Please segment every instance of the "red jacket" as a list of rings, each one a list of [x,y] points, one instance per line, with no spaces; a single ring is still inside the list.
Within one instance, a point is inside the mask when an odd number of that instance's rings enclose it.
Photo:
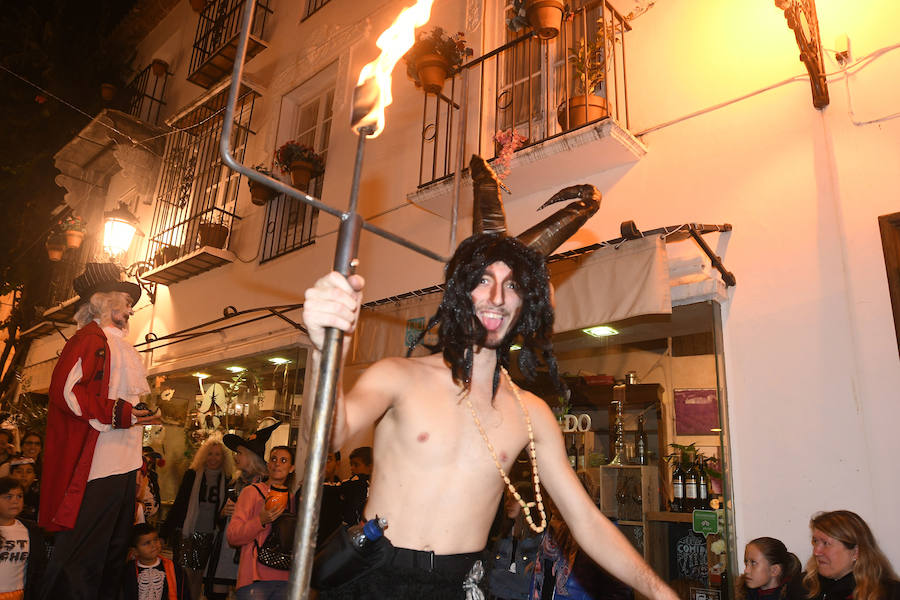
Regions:
[[[92,464],[93,454],[99,432],[88,423],[91,418],[118,428],[130,428],[132,406],[126,401],[108,399],[110,351],[105,334],[94,321],[79,330],[65,345],[53,372],[50,385],[44,458],[45,469],[42,477],[39,516],[39,525],[47,531],[60,531],[74,528]],[[66,394],[66,383],[70,382],[71,390]]]

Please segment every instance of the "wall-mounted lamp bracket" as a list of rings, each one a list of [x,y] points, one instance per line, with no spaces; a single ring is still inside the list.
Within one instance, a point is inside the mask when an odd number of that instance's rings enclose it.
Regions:
[[[826,107],[830,103],[818,24],[815,0],[775,0],[775,5],[784,12],[785,18],[789,27],[793,30],[800,53],[799,59],[803,62],[809,74],[814,106],[818,109]]]
[[[149,261],[138,261],[125,268],[126,275],[134,278],[143,291],[146,292],[150,300],[151,304],[155,304],[157,287],[155,282],[144,280],[141,275],[154,267]]]

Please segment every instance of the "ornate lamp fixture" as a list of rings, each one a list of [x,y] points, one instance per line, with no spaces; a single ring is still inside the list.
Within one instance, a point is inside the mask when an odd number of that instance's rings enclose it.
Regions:
[[[103,248],[116,262],[128,251],[135,233],[144,234],[138,227],[139,221],[123,202],[117,208],[104,213],[104,225]],[[139,286],[145,291],[150,299],[151,303],[155,303],[156,293],[156,283],[143,280],[141,275],[153,266],[146,261],[138,261],[124,268],[125,273],[130,277],[134,277]]]
[[[103,249],[109,254],[114,256],[123,255],[129,248],[136,232],[141,231],[137,228],[139,221],[128,209],[124,203],[120,203],[118,208],[104,213],[104,226]]]
[[[789,27],[794,32],[797,44],[800,50],[800,59],[804,64],[809,74],[814,106],[818,109],[826,107],[830,101],[828,92],[815,3],[815,0],[774,0],[777,7],[783,11]]]

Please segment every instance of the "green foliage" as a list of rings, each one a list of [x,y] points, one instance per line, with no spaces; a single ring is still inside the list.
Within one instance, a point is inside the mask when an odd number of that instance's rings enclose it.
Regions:
[[[71,231],[86,232],[86,224],[83,218],[71,212],[69,215],[60,221],[56,230],[64,232]]]
[[[414,81],[418,82],[417,63],[424,55],[435,54],[443,57],[453,67],[458,67],[462,64],[466,54],[466,41],[463,31],[453,35],[447,35],[441,27],[434,27],[430,32],[420,31],[416,33],[416,40],[411,48],[404,56],[407,66],[407,73]]]
[[[316,175],[324,171],[325,165],[323,157],[319,154],[315,152],[313,148],[293,140],[286,142],[276,150],[274,161],[276,166],[280,168],[283,173],[289,172],[293,162],[298,161],[305,161],[313,164],[313,174]]]
[[[579,44],[569,49],[568,61],[572,66],[576,93],[584,94],[586,90],[595,95],[601,95],[601,86],[606,76],[606,62],[605,58],[607,53],[605,48],[606,38],[600,29],[596,37],[589,41],[582,40]]]

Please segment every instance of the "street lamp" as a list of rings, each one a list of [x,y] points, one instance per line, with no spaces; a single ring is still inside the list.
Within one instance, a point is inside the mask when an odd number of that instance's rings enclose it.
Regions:
[[[128,209],[124,203],[120,203],[118,208],[104,213],[104,225],[103,248],[109,254],[115,256],[124,254],[129,248],[136,231],[143,235],[137,226],[139,221]]]
[[[114,261],[118,262],[117,258],[123,257],[131,245],[135,233],[144,234],[138,227],[139,221],[127,207],[125,203],[120,203],[118,207],[110,211],[104,212],[104,223],[103,250],[112,257]],[[147,261],[138,261],[124,268],[125,273],[130,277],[134,277],[138,284],[149,296],[151,303],[155,303],[156,295],[156,283],[142,279],[142,275],[152,267]]]

